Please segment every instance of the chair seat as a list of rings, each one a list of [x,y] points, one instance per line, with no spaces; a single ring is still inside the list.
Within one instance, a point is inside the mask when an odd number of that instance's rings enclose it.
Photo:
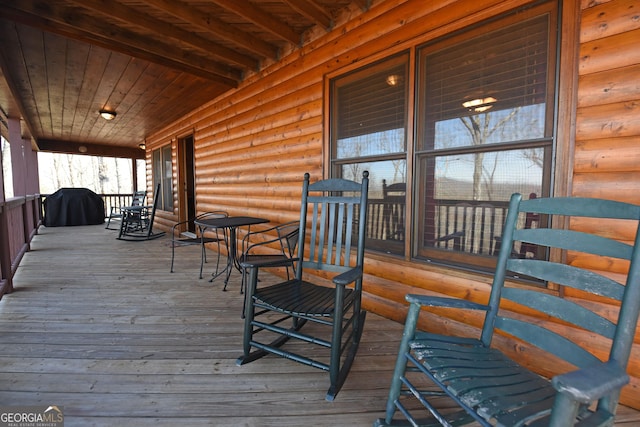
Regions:
[[[310,282],[295,280],[291,280],[257,290],[253,297],[257,305],[264,306],[284,313],[304,316],[317,317],[332,317],[335,307],[335,289],[333,288],[316,285]],[[353,296],[353,290],[347,288],[345,291],[345,309],[350,306]]]
[[[462,340],[434,334],[423,334],[429,339],[419,339],[411,342],[412,353],[427,375],[431,375],[444,387],[446,392],[458,399],[472,411],[476,412],[487,420],[495,419],[503,425],[513,425],[532,416],[538,417],[544,414],[549,414],[553,405],[556,391],[550,382],[533,373],[502,354],[500,351],[482,346],[480,342],[475,340]]]
[[[221,238],[209,237],[205,237],[203,240],[199,237],[184,237],[186,238],[181,238],[173,240],[171,244],[176,247],[180,246],[195,245],[199,245],[202,243],[214,243],[222,240]]]

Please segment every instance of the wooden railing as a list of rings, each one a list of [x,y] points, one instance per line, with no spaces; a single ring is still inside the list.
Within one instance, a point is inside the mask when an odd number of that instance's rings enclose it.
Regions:
[[[103,199],[104,205],[104,215],[106,219],[110,214],[112,206],[118,208],[122,206],[129,206],[132,204],[132,200],[133,196],[132,193],[123,194],[109,193],[105,193],[101,194],[96,194]],[[42,201],[44,201],[48,195],[47,193],[46,195],[42,195]],[[42,209],[41,213],[44,217],[44,212]],[[44,207],[44,203],[41,203],[42,207]]]
[[[10,199],[5,202],[0,202],[0,297],[6,293],[13,291],[12,281],[18,266],[25,253],[29,250],[31,241],[35,235],[42,221],[41,199],[39,195],[19,197]]]
[[[445,249],[483,255],[493,255],[498,247],[508,205],[506,202],[499,202],[448,200],[437,200],[432,215],[431,225],[424,232],[424,243],[429,246]],[[406,211],[405,203],[389,202],[382,199],[369,199],[367,230],[367,238],[379,241],[405,241],[405,229],[404,220]]]

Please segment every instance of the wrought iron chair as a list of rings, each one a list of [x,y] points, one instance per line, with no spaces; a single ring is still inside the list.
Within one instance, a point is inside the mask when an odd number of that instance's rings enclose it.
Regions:
[[[329,179],[309,184],[309,173],[304,176],[295,273],[295,278],[264,287],[258,287],[258,266],[247,262],[242,264],[248,272],[243,348],[244,354],[236,360],[238,365],[249,363],[270,353],[329,372],[330,385],[325,399],[333,400],[345,381],[355,356],[360,341],[366,314],[361,307],[364,250],[368,188],[368,172],[364,172],[362,183],[341,179]],[[285,343],[293,338],[307,344],[286,349]],[[311,335],[303,326],[308,322],[319,327],[313,328],[320,336]],[[313,271],[332,277],[330,281],[319,278]],[[324,349],[323,356],[318,355],[318,346]],[[317,277],[317,282],[310,281],[309,277]],[[311,207],[311,216],[306,215]]]
[[[199,277],[201,280],[203,276],[203,265],[207,262],[206,251],[206,244],[213,243],[217,243],[217,260],[215,274],[217,274],[220,266],[220,242],[227,242],[224,235],[220,235],[218,229],[213,229],[207,232],[215,234],[205,235],[205,230],[200,225],[195,225],[195,233],[181,230],[190,224],[193,224],[195,220],[211,218],[218,218],[227,217],[228,213],[224,211],[213,211],[200,214],[194,218],[176,223],[172,228],[170,247],[172,251],[170,273],[174,272],[175,249],[181,247],[197,245],[201,245],[201,259]]]
[[[122,206],[112,206],[110,210],[110,214],[107,221],[106,229],[117,230],[116,228],[110,228],[110,224],[112,220],[122,220],[123,215]],[[146,195],[146,191],[135,191],[132,196],[132,203],[128,206],[143,206]]]
[[[290,271],[292,268],[295,274],[295,264],[293,260],[295,251],[298,241],[300,221],[293,221],[286,223],[277,225],[266,229],[249,232],[244,236],[242,244],[242,253],[240,257],[241,266],[248,263],[255,267],[265,268],[266,267],[285,267],[288,281],[290,278]],[[246,269],[242,268],[242,277],[241,292],[243,292],[246,284]]]
[[[122,208],[123,214],[118,240],[140,241],[154,239],[164,235],[164,232],[153,232],[153,225],[157,208],[159,201],[160,188],[160,183],[158,183],[154,194],[153,205],[149,206],[131,206]]]

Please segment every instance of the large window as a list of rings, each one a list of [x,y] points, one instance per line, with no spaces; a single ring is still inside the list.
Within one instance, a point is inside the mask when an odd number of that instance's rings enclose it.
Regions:
[[[405,245],[393,245],[395,241],[408,239],[412,257],[432,261],[487,268],[494,264],[508,200],[512,193],[519,192],[530,198],[550,195],[554,136],[556,3],[547,4],[518,11],[448,37],[411,49],[407,55],[391,59],[332,80],[331,102],[333,174],[349,175],[350,168],[370,169],[372,190],[369,249],[401,254]],[[402,109],[394,110],[382,95],[383,81],[396,80],[402,88]],[[413,131],[412,170],[407,170],[407,110],[413,113],[415,125]],[[406,109],[406,94],[410,91],[416,94],[414,108]],[[407,64],[411,57],[415,58],[416,73],[407,73]],[[407,200],[412,200],[412,210],[403,207]],[[407,188],[413,188],[413,198],[403,192]],[[526,253],[522,256],[539,256],[534,253]],[[392,195],[386,188],[396,190]]]
[[[173,211],[173,199],[172,166],[172,153],[171,146],[170,144],[152,151],[153,172],[154,182],[153,188],[155,189],[159,182],[161,186],[159,194],[153,196],[161,198],[159,205],[160,209],[171,212]]]
[[[369,220],[368,247],[390,253],[402,254],[404,250],[405,232],[405,193],[400,187],[406,186],[407,174],[406,148],[407,120],[408,61],[408,55],[404,54],[371,66],[366,69],[332,80],[333,105],[332,138],[332,158],[334,174],[349,179],[360,181],[364,169],[370,172],[369,205],[370,216]],[[400,198],[397,190],[402,190]]]

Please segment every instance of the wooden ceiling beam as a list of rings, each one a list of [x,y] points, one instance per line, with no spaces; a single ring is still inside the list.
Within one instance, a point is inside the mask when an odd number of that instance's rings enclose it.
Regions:
[[[256,59],[238,52],[197,35],[165,22],[149,16],[134,9],[116,2],[104,2],[100,0],[71,0],[80,6],[100,13],[127,23],[135,25],[148,30],[154,33],[163,35],[194,47],[209,54],[234,63],[243,67],[257,70],[259,63]]]
[[[33,27],[87,43],[97,45],[104,48],[173,68],[214,81],[229,87],[236,87],[242,76],[240,71],[220,64],[203,57],[186,52],[175,47],[155,40],[143,37],[125,29],[101,21],[77,12],[77,8],[72,9],[54,5],[50,3],[36,0],[23,0],[12,5],[0,4],[0,15]]]
[[[252,22],[264,30],[276,36],[297,46],[301,44],[301,35],[284,23],[278,20],[269,14],[259,9],[254,5],[245,0],[211,0],[216,4]]]
[[[40,152],[47,152],[69,154],[90,155],[97,156],[122,158],[141,159],[145,159],[145,151],[138,148],[133,148],[129,146],[111,145],[71,142],[71,141],[39,139],[35,142]]]
[[[331,14],[323,7],[312,0],[284,0],[288,5],[295,10],[312,21],[328,30],[333,26],[333,20]]]
[[[277,59],[279,50],[278,47],[259,39],[217,19],[214,17],[203,13],[180,2],[173,0],[145,0],[145,4],[165,12],[183,20],[188,23],[218,36],[257,55],[261,58]]]

